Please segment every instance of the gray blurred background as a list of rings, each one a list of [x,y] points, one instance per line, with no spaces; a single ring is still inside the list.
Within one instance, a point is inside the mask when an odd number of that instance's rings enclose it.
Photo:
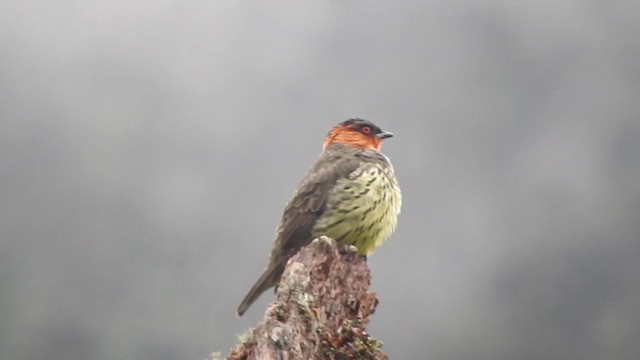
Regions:
[[[0,4],[0,359],[201,360],[214,350],[226,354],[238,335],[258,321],[273,295],[265,294],[242,319],[235,318],[235,307],[263,269],[283,206],[320,151],[322,139],[331,126],[350,117],[364,117],[397,134],[382,147],[394,163],[405,198],[397,233],[369,259],[380,304],[369,329],[392,359],[471,360],[640,359],[640,41],[639,2],[625,1],[278,1],[6,1]]]

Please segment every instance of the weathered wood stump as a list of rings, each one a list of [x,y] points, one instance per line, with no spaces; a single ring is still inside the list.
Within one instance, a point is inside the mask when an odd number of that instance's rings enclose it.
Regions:
[[[365,331],[370,315],[374,313],[378,301],[374,293],[368,291],[371,278],[370,272],[365,260],[358,255],[354,247],[339,246],[331,238],[321,237],[302,249],[289,260],[276,293],[277,298],[267,309],[264,317],[256,327],[252,329],[246,340],[236,346],[227,357],[228,360],[242,360],[347,359],[388,359],[380,350],[381,343],[373,338]]]

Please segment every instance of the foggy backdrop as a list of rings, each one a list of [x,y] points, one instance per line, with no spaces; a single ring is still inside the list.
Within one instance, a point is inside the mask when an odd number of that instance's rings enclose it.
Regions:
[[[57,359],[201,360],[215,350],[226,354],[239,335],[258,321],[273,296],[268,292],[239,320],[235,315],[236,306],[263,269],[284,204],[319,153],[324,135],[334,124],[351,117],[365,117],[397,135],[382,146],[395,167],[405,198],[397,232],[369,258],[374,290],[381,301],[369,329],[392,359],[470,360],[639,359],[640,348],[640,94],[640,2],[623,1],[445,1],[201,1],[73,1],[11,0],[0,3],[0,358],[8,360]]]

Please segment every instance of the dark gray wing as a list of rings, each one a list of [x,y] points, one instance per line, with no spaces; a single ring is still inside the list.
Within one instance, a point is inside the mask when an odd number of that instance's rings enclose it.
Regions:
[[[283,216],[277,230],[277,237],[274,243],[271,257],[287,254],[290,256],[311,240],[311,231],[315,222],[324,210],[327,199],[331,189],[340,178],[345,178],[359,167],[360,161],[350,149],[341,148],[323,153],[301,182],[297,191],[285,208]]]

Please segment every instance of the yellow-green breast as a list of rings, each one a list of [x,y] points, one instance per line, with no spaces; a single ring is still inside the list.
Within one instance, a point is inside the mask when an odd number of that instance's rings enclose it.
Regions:
[[[356,246],[360,255],[368,255],[385,240],[386,240],[395,229],[401,206],[401,193],[391,165],[385,157],[383,161],[364,163],[346,178],[340,179],[330,191],[327,201],[325,210],[313,226],[312,233],[314,237],[325,235],[330,237],[342,244],[350,244]]]

